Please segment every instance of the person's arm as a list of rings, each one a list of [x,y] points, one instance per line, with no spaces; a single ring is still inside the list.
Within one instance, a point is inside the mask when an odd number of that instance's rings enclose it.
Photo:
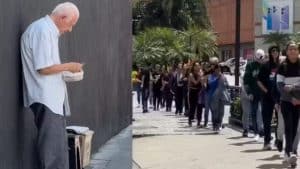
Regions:
[[[269,75],[266,74],[268,74],[268,70],[266,66],[267,65],[263,65],[260,69],[259,71],[257,83],[258,86],[265,94],[268,93],[268,89],[267,88],[262,82],[266,77],[267,79]]]
[[[286,94],[291,95],[289,94],[292,88],[291,87],[291,86],[285,84],[285,78],[284,65],[281,65],[278,70],[277,77],[276,75],[277,83],[277,87],[280,94],[281,95],[282,95]],[[292,98],[286,101],[292,102]]]
[[[259,87],[265,94],[269,92],[268,91],[267,89],[259,79],[257,82],[257,84]]]
[[[49,34],[47,31],[39,31],[34,34],[32,38],[32,60],[33,66],[36,71],[42,75],[50,75],[60,73],[64,71],[76,72],[80,72],[82,69],[82,64],[78,63],[74,63],[74,62],[62,64],[57,64],[54,59],[60,56],[53,56],[53,51],[52,51],[55,46],[56,48],[58,44],[54,44],[50,43],[50,39]]]
[[[251,80],[251,76],[252,76],[251,72],[251,68],[250,63],[246,65],[246,68],[245,73],[243,79],[245,91],[246,91],[247,95],[251,94],[250,85],[248,85],[252,82],[250,82]]]
[[[40,69],[37,71],[42,75],[50,75],[60,73],[64,71],[68,71],[73,72],[73,73],[82,71],[82,64],[73,62],[69,62],[71,63],[67,63],[55,65],[48,67]]]

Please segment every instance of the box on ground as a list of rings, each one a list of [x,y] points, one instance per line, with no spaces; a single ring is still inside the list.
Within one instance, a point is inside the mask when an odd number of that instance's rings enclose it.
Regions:
[[[88,166],[90,162],[91,150],[92,139],[94,132],[91,130],[88,131],[83,133],[82,133],[79,138],[81,151],[81,163],[83,167],[84,167]]]

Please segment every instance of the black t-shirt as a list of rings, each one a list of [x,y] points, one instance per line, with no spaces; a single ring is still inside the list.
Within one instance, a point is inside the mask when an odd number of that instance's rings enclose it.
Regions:
[[[154,78],[152,79],[157,79],[157,81],[154,80],[153,83],[153,91],[160,91],[160,90],[162,86],[162,79],[161,74],[160,74],[157,72],[153,72],[152,77]]]
[[[149,70],[145,70],[142,72],[142,76],[143,82],[142,80],[143,88],[149,88],[150,80],[150,74]]]
[[[260,69],[258,76],[258,80],[267,88],[268,92],[267,94],[274,96],[274,97],[278,95],[279,94],[276,85],[276,77],[278,69],[278,64],[269,62],[265,63],[267,64],[262,65],[262,67]]]

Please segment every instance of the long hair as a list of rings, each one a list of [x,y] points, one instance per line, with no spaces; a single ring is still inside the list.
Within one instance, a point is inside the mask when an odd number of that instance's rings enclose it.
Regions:
[[[198,62],[194,62],[191,69],[191,73],[194,74],[196,64],[200,64]]]
[[[279,57],[280,47],[278,46],[271,46],[271,48],[270,46],[268,50],[269,56],[269,60],[271,64],[276,64],[274,63],[278,64],[279,62]],[[272,55],[272,52],[274,49],[278,51],[278,55],[276,59],[275,61]]]

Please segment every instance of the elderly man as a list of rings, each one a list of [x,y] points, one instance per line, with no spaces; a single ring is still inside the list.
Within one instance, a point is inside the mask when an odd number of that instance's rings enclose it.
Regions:
[[[65,71],[73,72],[73,73],[82,71],[82,64],[73,62],[62,64],[60,60],[58,42],[59,36],[67,32],[71,32],[73,27],[77,22],[79,18],[79,10],[75,5],[69,2],[66,2],[58,5],[51,14],[44,17],[36,21],[29,26],[22,36],[21,41],[21,51],[24,79],[24,101],[25,107],[30,107],[34,114],[35,124],[38,130],[37,148],[38,150],[39,164],[41,169],[69,169],[68,151],[67,138],[65,128],[66,123],[64,114],[68,113],[68,109],[66,89],[66,84],[62,77],[62,72]]]

